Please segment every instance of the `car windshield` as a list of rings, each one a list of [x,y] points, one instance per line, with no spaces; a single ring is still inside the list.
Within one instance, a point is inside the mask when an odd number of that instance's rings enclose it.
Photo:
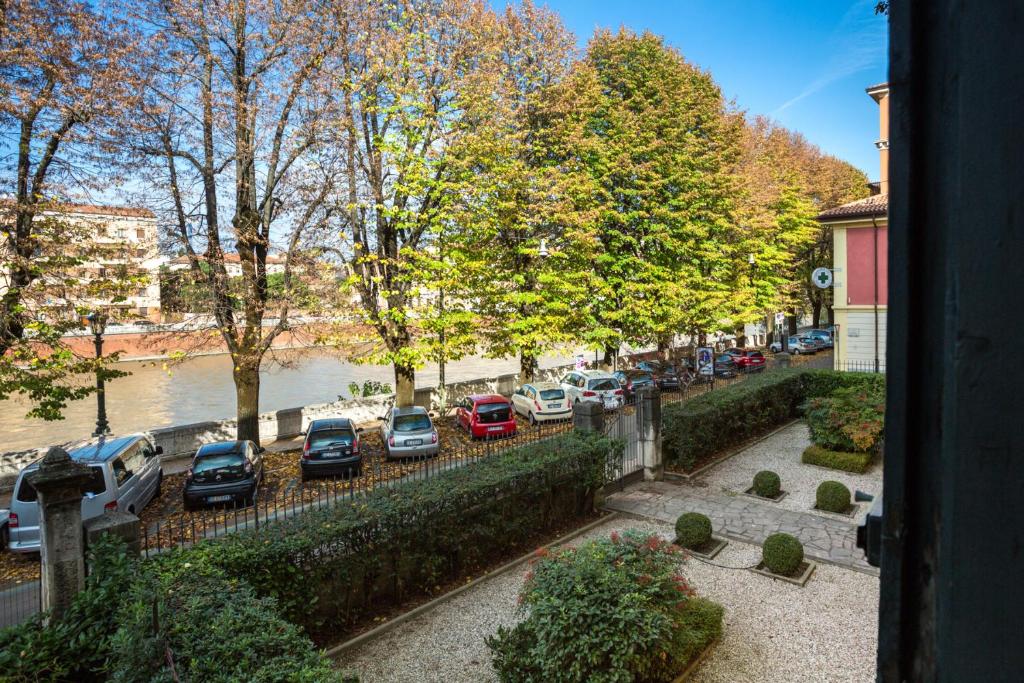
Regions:
[[[406,415],[399,415],[394,418],[394,430],[397,432],[410,432],[430,430],[432,426],[429,417],[424,414],[410,414]]]
[[[245,463],[245,459],[242,453],[236,452],[204,456],[198,456],[195,461],[192,468],[194,474],[198,474],[216,471],[225,471],[233,473],[241,472],[244,468]]]
[[[326,429],[312,432],[309,438],[309,442],[310,448],[316,448],[339,445],[350,446],[354,441],[354,435],[349,429]]]
[[[560,389],[549,389],[540,391],[540,399],[549,401],[556,400],[561,400],[565,398],[564,390]]]
[[[487,404],[478,404],[476,408],[477,414],[480,422],[487,423],[505,422],[511,420],[511,413],[510,408],[507,404],[501,403],[491,403]]]
[[[723,354],[716,359],[716,362],[721,363],[733,363],[733,357],[727,354]]]
[[[91,466],[91,479],[86,483],[85,495],[91,494],[96,495],[103,493],[106,489],[105,477],[101,466]],[[29,482],[27,476],[22,478],[21,483],[15,496],[18,501],[23,502],[36,502],[37,498],[37,492],[33,485]]]
[[[588,384],[588,389],[596,391],[607,391],[616,390],[620,388],[618,380],[614,378],[600,378],[596,379],[591,379]]]
[[[630,375],[630,377],[632,382],[652,382],[652,376],[648,373],[634,373]]]

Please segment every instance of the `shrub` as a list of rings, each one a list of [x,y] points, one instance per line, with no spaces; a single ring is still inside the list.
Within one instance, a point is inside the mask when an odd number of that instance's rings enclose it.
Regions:
[[[318,642],[337,638],[363,618],[414,597],[435,593],[447,584],[534,544],[538,534],[552,531],[593,512],[593,493],[603,485],[609,452],[620,446],[601,435],[571,433],[516,449],[425,479],[379,489],[345,503],[263,525],[259,530],[245,530],[164,555],[159,562],[216,568],[226,575],[248,582],[260,597],[275,597],[288,621],[300,625]]]
[[[780,575],[789,576],[796,572],[804,558],[803,546],[798,539],[791,535],[783,533],[777,533],[769,536],[762,545],[762,560],[765,566],[772,572]]]
[[[501,681],[605,682],[620,681],[671,681],[696,655],[721,634],[722,610],[719,605],[696,598],[677,568],[682,559],[679,549],[657,538],[630,531],[622,535],[549,552],[535,563],[519,598],[528,617],[512,629],[502,627],[487,642],[493,654],[493,664]]]
[[[780,495],[781,491],[781,481],[779,475],[772,471],[760,471],[753,477],[753,489],[756,495],[766,498],[774,498]]]
[[[863,473],[867,471],[871,464],[873,457],[873,453],[856,453],[831,451],[812,444],[804,450],[802,456],[802,463],[816,465],[833,469],[856,473]]]
[[[804,399],[801,371],[794,370],[779,370],[753,376],[720,390],[709,391],[683,402],[666,405],[663,410],[663,448],[666,466],[671,469],[689,471],[715,454],[762,434],[797,415],[797,409]]]
[[[133,567],[126,555],[123,541],[109,537],[100,538],[90,549],[89,560],[91,571],[87,578],[84,590],[78,593],[64,614],[52,620],[48,626],[42,625],[46,614],[40,614],[23,624],[0,631],[0,677],[5,681],[82,681],[105,680],[102,669],[110,650],[116,614],[123,600],[124,587],[132,581]]]
[[[845,513],[851,504],[851,494],[848,488],[840,482],[832,481],[825,481],[817,487],[816,496],[816,506],[822,510],[837,513]]]
[[[875,452],[883,436],[884,426],[885,397],[884,384],[876,383],[838,388],[826,397],[813,398],[805,405],[805,416],[810,430],[812,442],[826,450],[853,452]]]
[[[248,681],[270,683],[277,681],[310,682],[342,681],[341,677],[298,627],[281,619],[273,599],[256,597],[252,588],[210,567],[197,568],[168,562],[146,564],[148,571],[134,584],[119,617],[108,670],[113,683],[132,683],[144,681]],[[167,657],[173,659],[173,673]]]
[[[677,543],[686,548],[692,549],[701,547],[712,539],[712,524],[708,517],[700,513],[689,512],[682,515],[678,518],[675,526]]]

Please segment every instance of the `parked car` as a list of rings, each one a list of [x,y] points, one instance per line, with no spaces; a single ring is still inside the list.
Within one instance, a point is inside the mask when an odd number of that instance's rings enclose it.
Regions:
[[[439,436],[427,410],[419,405],[409,407],[391,407],[380,426],[380,434],[382,442],[385,446],[385,454],[387,458],[421,457],[435,457],[439,451]]]
[[[512,436],[516,433],[517,426],[510,401],[504,397],[496,394],[472,395],[462,400],[458,405],[456,412],[456,419],[459,425],[469,433],[472,438],[494,438]]]
[[[618,381],[623,390],[625,399],[630,400],[638,391],[644,387],[651,387],[655,386],[655,381],[651,373],[644,370],[635,369],[618,371],[612,374]]]
[[[531,424],[547,421],[563,420],[571,418],[572,410],[572,405],[561,386],[553,382],[543,382],[532,384],[526,384],[517,389],[512,395],[511,400],[515,412],[527,418]]]
[[[160,462],[161,447],[155,447],[146,435],[137,434],[118,437],[102,437],[80,442],[67,450],[72,460],[90,466],[92,477],[86,485],[81,505],[82,521],[102,516],[106,510],[117,510],[138,514],[160,493],[163,475]],[[22,470],[15,483],[8,516],[9,546],[13,552],[38,552],[40,547],[39,513],[36,490],[25,476],[39,468],[38,460]]]
[[[766,359],[761,351],[754,349],[742,349],[739,354],[731,354],[738,370],[742,372],[754,372],[763,371],[766,366]]]
[[[809,333],[799,336],[799,340],[811,343],[815,348],[817,350],[821,350],[826,347],[824,339],[818,336],[815,336]]]
[[[735,377],[738,373],[737,364],[731,355],[723,353],[716,357],[714,363],[714,375],[718,378],[728,378]]]
[[[817,340],[821,340],[823,344],[824,348],[833,348],[834,343],[832,334],[825,330],[815,329],[808,332],[807,336],[809,336]]]
[[[301,477],[303,481],[315,476],[349,476],[356,477],[361,475],[362,457],[360,446],[359,431],[349,418],[326,418],[312,421],[306,431],[300,463]]]
[[[678,369],[669,363],[655,360],[656,361],[642,361],[637,364],[637,369],[645,371],[651,374],[655,384],[662,390],[671,389],[678,389],[681,384],[681,374]]]
[[[194,456],[186,475],[183,497],[184,508],[189,510],[206,505],[221,504],[232,504],[251,505],[254,501],[259,486],[262,482],[264,473],[263,458],[264,448],[257,446],[251,441],[227,441],[205,444],[200,447]]]
[[[567,373],[560,381],[561,386],[574,406],[582,401],[588,401],[600,403],[607,409],[616,409],[624,405],[624,392],[618,380],[611,373],[595,370],[581,370]]]
[[[790,336],[787,343],[789,352],[795,355],[816,353],[819,347],[815,344],[813,340],[806,337]],[[771,344],[768,348],[774,353],[778,353],[782,350],[780,342],[776,341]]]

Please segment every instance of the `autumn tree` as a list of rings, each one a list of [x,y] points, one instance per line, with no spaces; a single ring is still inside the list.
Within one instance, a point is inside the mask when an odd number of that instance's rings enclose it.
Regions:
[[[258,416],[261,363],[277,335],[289,328],[290,294],[296,286],[295,259],[305,241],[324,226],[331,210],[327,201],[335,187],[336,159],[324,133],[336,122],[326,66],[343,39],[333,15],[319,2],[256,0],[211,5],[197,0],[170,0],[160,3],[139,2],[132,9],[148,35],[149,61],[153,66],[132,147],[145,163],[144,171],[152,189],[164,199],[163,212],[173,237],[187,256],[194,279],[206,283],[213,317],[233,361],[239,438],[259,442]],[[272,300],[267,273],[267,257],[277,251],[285,261],[277,296]],[[238,253],[242,278],[232,283],[224,264],[229,249]],[[277,319],[272,326],[263,325],[270,313]]]
[[[739,149],[735,118],[729,115],[720,90],[709,74],[696,68],[656,36],[622,30],[617,33],[601,31],[594,36],[575,78],[592,82],[583,105],[591,114],[583,150],[594,188],[595,229],[600,245],[593,264],[598,284],[589,306],[591,321],[583,337],[604,352],[606,365],[621,343],[645,344],[671,338],[677,331],[713,331],[728,312],[733,265],[727,246],[733,238],[731,165]]]
[[[365,321],[371,327],[380,345],[374,359],[394,366],[397,405],[412,404],[416,368],[428,359],[428,345],[422,343],[414,307],[422,276],[410,255],[424,251],[443,220],[448,155],[460,115],[458,99],[467,76],[474,72],[486,52],[491,11],[478,0],[404,0],[392,3],[353,0],[338,25],[345,42],[330,63],[332,86],[340,104],[337,118],[333,122],[333,143],[340,152],[344,175],[333,201],[341,210],[334,216],[339,242],[338,251],[345,255],[350,275],[344,285],[358,296]]]
[[[30,414],[49,419],[58,418],[67,401],[82,398],[93,390],[69,380],[73,375],[103,370],[105,363],[77,357],[63,344],[62,334],[81,325],[75,299],[67,294],[97,295],[114,278],[101,278],[85,283],[74,271],[90,258],[87,247],[95,237],[88,225],[67,219],[68,205],[115,182],[105,161],[138,88],[131,69],[137,37],[124,22],[112,14],[110,5],[69,0],[25,0],[0,6],[0,159],[0,389],[0,399],[15,393],[25,394],[35,406]]]
[[[581,119],[572,109],[571,92],[560,83],[571,68],[574,40],[555,13],[528,3],[509,7],[493,23],[492,49],[466,84],[460,98],[463,112],[447,173],[448,190],[453,196],[452,215],[471,258],[481,266],[472,270],[478,277],[467,279],[465,296],[475,302],[481,318],[481,332],[487,353],[494,357],[519,357],[521,382],[533,381],[540,355],[560,343],[579,338],[578,312],[586,299],[590,265],[581,256],[589,227],[573,199],[573,184],[578,184],[581,168],[562,152],[567,135],[579,134]]]
[[[811,309],[814,327],[820,324],[822,310],[830,306],[831,289],[818,289],[811,282],[811,274],[816,267],[832,267],[832,236],[829,228],[813,220],[820,211],[868,195],[867,178],[852,165],[824,153],[801,135],[788,130],[764,117],[755,117],[747,122],[744,131],[743,153],[737,167],[737,173],[743,180],[743,191],[740,196],[742,222],[751,232],[751,252],[757,254],[756,271],[769,278],[778,278],[778,283],[764,289],[763,294],[777,292],[779,296],[760,296],[756,307],[764,315],[774,311],[794,312],[806,304]],[[773,236],[781,236],[789,232],[787,250],[755,251],[757,244],[773,245]],[[791,325],[795,325],[795,315],[790,315]]]

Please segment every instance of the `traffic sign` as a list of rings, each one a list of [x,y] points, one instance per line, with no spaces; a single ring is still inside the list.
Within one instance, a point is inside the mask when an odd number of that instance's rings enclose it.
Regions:
[[[785,318],[785,314],[781,312],[775,313],[775,322],[777,326],[781,326],[784,322]]]
[[[819,267],[812,272],[812,283],[819,288],[824,289],[830,287],[833,282],[833,275],[830,269],[823,267]]]

